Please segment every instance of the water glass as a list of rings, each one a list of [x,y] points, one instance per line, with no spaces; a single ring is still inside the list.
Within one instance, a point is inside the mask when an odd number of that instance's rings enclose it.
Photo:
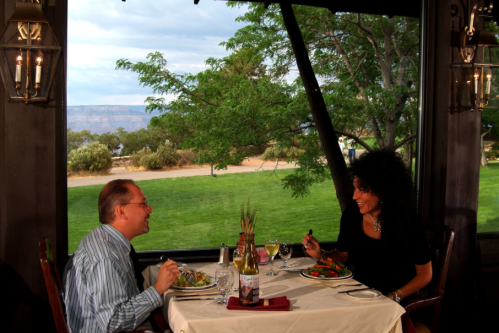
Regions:
[[[223,296],[223,300],[216,302],[219,304],[226,305],[227,303],[227,296],[230,291],[231,291],[234,281],[234,275],[233,271],[229,268],[220,268],[216,270],[215,277],[217,288],[221,293]]]
[[[282,260],[283,260],[283,264],[277,267],[282,268],[284,268],[283,269],[292,267],[287,264],[288,261],[291,257],[293,250],[293,242],[289,240],[281,240],[279,250],[279,254]]]

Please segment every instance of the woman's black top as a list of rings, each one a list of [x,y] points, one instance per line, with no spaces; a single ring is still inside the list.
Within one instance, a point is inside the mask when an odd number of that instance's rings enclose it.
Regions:
[[[348,207],[342,214],[339,234],[336,249],[341,252],[349,252],[348,264],[354,274],[354,278],[366,285],[387,294],[401,288],[416,276],[415,265],[423,265],[431,261],[427,239],[421,222],[414,223],[413,234],[408,237],[398,247],[388,246],[384,240],[370,238],[364,232],[362,226],[363,217],[356,204]]]

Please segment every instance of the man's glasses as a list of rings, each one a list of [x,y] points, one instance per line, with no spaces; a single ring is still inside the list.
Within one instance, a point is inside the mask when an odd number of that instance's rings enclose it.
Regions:
[[[147,200],[146,202],[140,203],[123,203],[119,205],[125,205],[134,204],[143,205],[141,206],[145,209],[147,209],[148,205]]]

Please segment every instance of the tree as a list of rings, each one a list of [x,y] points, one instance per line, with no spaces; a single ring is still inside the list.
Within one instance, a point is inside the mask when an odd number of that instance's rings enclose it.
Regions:
[[[316,73],[322,83],[321,88],[325,100],[330,106],[333,125],[338,133],[352,138],[367,149],[372,149],[358,137],[363,128],[372,131],[380,147],[395,149],[404,145],[406,163],[410,165],[411,141],[415,138],[418,41],[419,35],[417,19],[408,18],[376,16],[363,14],[338,13],[333,15],[329,10],[307,6],[294,6],[294,11]],[[248,12],[237,19],[249,24],[236,32],[235,36],[223,45],[232,50],[256,45],[255,49],[265,58],[273,62],[273,71],[276,76],[285,76],[296,63],[289,42],[278,5],[271,4],[267,9],[263,4],[251,3]],[[232,6],[240,6],[240,2],[228,4]]]
[[[199,154],[195,162],[213,164],[218,169],[226,168],[230,164],[239,163],[257,148],[265,147],[270,142],[276,142],[279,147],[291,147],[295,139],[307,147],[300,165],[307,171],[302,170],[293,177],[287,179],[286,185],[292,188],[295,196],[307,194],[309,184],[326,180],[329,176],[321,160],[320,147],[317,134],[311,124],[310,113],[302,91],[284,81],[280,81],[269,75],[262,58],[250,48],[244,48],[236,51],[228,57],[221,59],[210,58],[206,62],[209,68],[195,75],[189,74],[176,74],[167,70],[166,61],[160,53],[152,53],[147,56],[148,62],[132,63],[125,59],[117,60],[117,68],[138,72],[140,84],[152,87],[155,94],[175,94],[178,98],[166,105],[163,97],[148,97],[145,101],[149,103],[147,110],[167,111],[155,119],[155,124],[163,124],[171,135],[182,135],[184,139],[182,146],[186,148],[194,148]]]
[[[117,133],[113,133],[107,132],[102,134],[97,137],[97,141],[106,146],[113,156],[118,156],[118,151],[120,148],[121,143],[119,134]]]
[[[83,130],[80,132],[73,132],[69,126],[67,129],[67,153],[69,157],[70,152],[78,148],[83,146],[85,144],[92,142],[94,142],[98,136],[97,134],[93,134],[88,130]]]
[[[140,130],[129,132],[125,131],[122,127],[117,128],[117,135],[119,138],[122,145],[122,149],[120,153],[121,156],[128,156],[143,149],[150,149],[153,153],[158,149],[159,145],[165,142],[168,138],[165,131],[163,127],[159,126],[148,126],[148,129],[141,128]]]

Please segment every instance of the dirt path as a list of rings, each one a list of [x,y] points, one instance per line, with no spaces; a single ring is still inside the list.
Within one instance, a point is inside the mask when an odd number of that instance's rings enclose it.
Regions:
[[[111,180],[123,178],[132,179],[136,181],[141,180],[198,176],[203,176],[211,175],[211,169],[209,165],[204,165],[200,167],[199,165],[191,165],[178,168],[178,167],[166,170],[154,171],[128,171],[123,167],[112,168],[109,175],[103,176],[68,179],[68,187],[73,187],[95,185],[105,184]],[[266,170],[271,170],[275,168],[276,162],[264,162],[257,157],[253,157],[244,161],[241,166],[230,166],[225,170],[214,170],[214,174],[224,174],[244,172],[250,172]],[[280,169],[296,168],[294,163],[279,162],[278,167]]]

